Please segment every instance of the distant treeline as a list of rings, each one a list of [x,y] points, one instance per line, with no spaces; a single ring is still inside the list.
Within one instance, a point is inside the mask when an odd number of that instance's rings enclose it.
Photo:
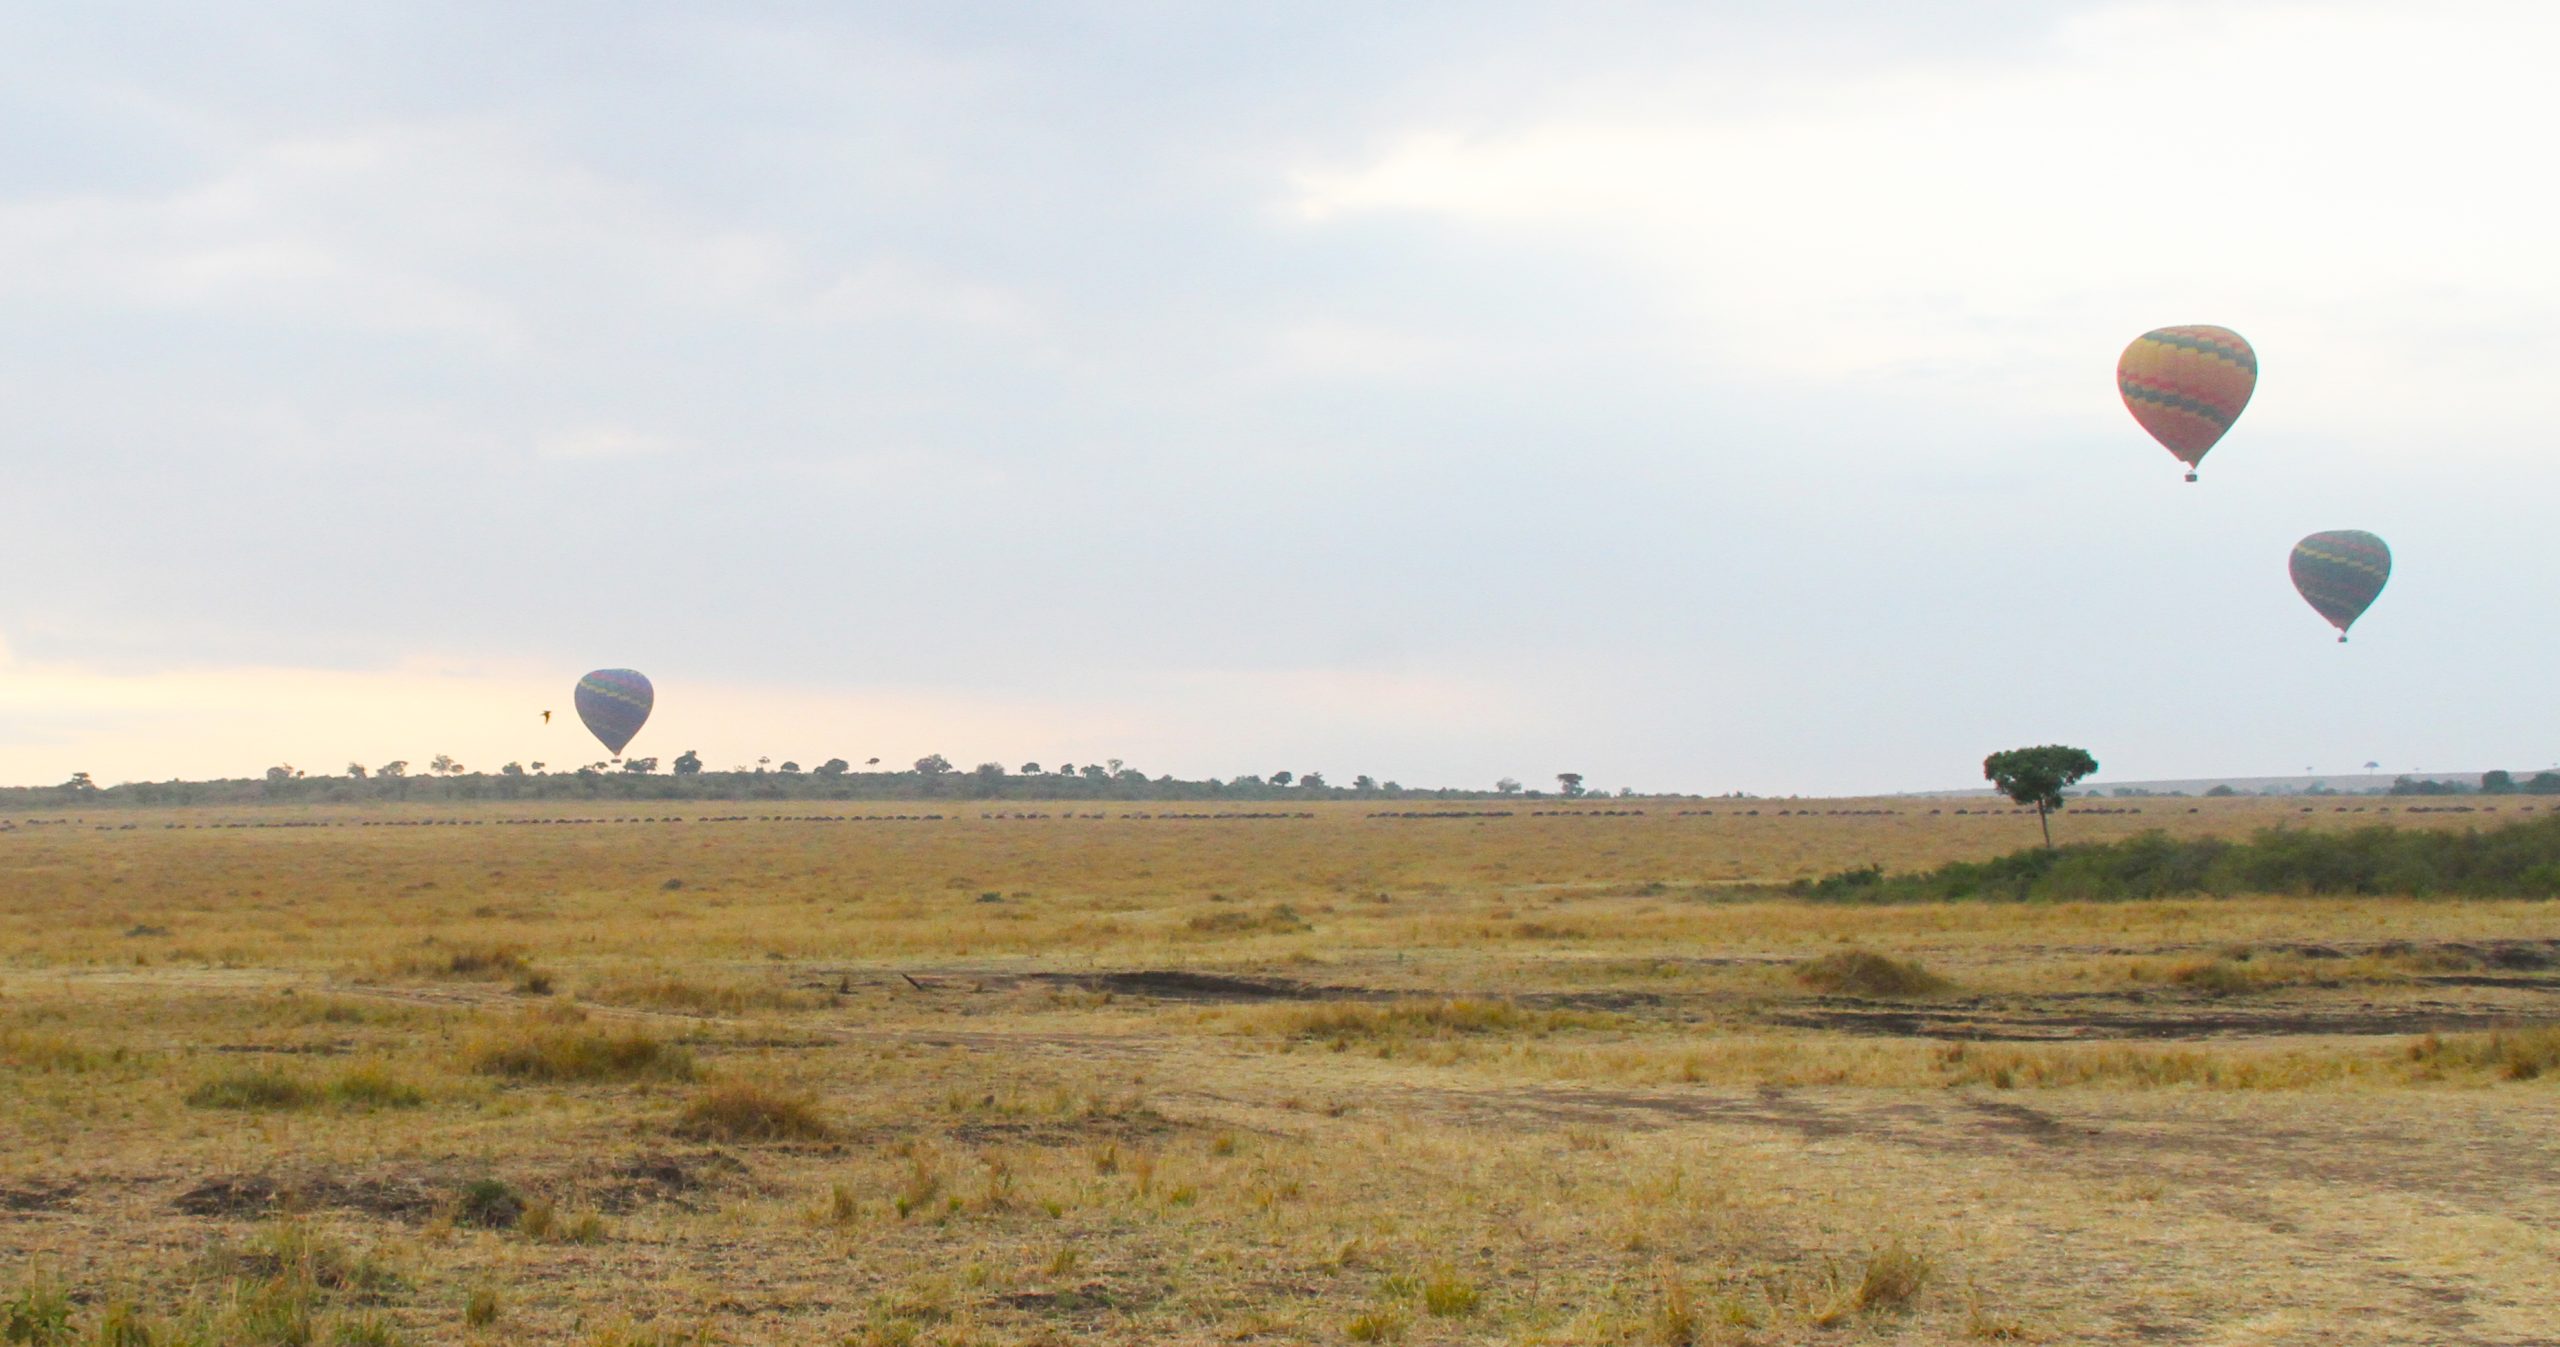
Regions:
[[[212,805],[502,801],[1214,801],[1562,798],[1552,793],[1413,788],[1360,776],[1350,785],[1331,785],[1319,774],[1198,780],[1152,777],[1125,767],[1029,773],[998,769],[956,770],[934,758],[908,771],[854,770],[835,759],[817,769],[702,771],[689,753],[674,772],[656,772],[653,758],[642,771],[591,765],[567,772],[539,772],[517,767],[495,773],[375,769],[359,774],[319,776],[279,767],[258,778],[95,784],[84,773],[57,787],[0,787],[0,809],[106,806],[158,807]]]
[[[2560,897],[2560,814],[2472,833],[2373,826],[2340,833],[2265,829],[2243,842],[2212,838],[2175,839],[2155,831],[2118,842],[2023,850],[1982,862],[1957,862],[1924,872],[1888,876],[1875,866],[1796,883],[1789,891],[1801,896],[1853,902],[2004,901],[2103,901],[2231,895]]]
[[[2388,786],[2339,791],[2318,780],[2306,787],[2281,786],[2255,792],[2240,790],[2227,784],[2217,785],[2201,793],[2209,798],[2255,795],[2273,797],[2357,795],[2424,796],[2479,794],[2515,794],[2560,795],[2560,772],[2542,771],[2521,782],[2510,771],[2496,770],[2483,773],[2476,785],[2466,781],[2401,775]],[[2069,793],[2070,799],[2186,797],[2187,791],[2160,791],[2137,787],[2120,787]]]

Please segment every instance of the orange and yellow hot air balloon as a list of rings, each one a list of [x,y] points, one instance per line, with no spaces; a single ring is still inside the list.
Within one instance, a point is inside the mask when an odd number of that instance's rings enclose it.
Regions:
[[[2251,398],[2257,374],[2257,359],[2250,345],[2236,333],[2216,325],[2166,327],[2146,333],[2127,346],[2118,364],[2119,391],[2132,415],[2149,433],[2189,467],[2186,481],[2197,480],[2194,469],[2236,420]]]

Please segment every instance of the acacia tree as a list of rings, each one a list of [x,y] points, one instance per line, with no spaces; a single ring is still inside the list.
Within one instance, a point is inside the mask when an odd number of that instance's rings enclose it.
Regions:
[[[2048,815],[2064,807],[2063,790],[2098,770],[2098,762],[2082,748],[2049,745],[1998,751],[1984,759],[1984,774],[2004,795],[2017,804],[2035,807],[2047,849],[2053,848]]]

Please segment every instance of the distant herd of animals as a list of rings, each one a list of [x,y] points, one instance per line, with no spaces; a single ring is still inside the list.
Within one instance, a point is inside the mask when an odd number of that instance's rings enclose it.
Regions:
[[[85,826],[97,831],[554,826],[613,826],[763,823],[873,824],[983,821],[1252,822],[1316,819],[1316,811],[1173,812],[1162,811],[945,813],[582,817],[219,820],[196,822],[89,822],[85,817],[0,819],[0,832],[51,827]],[[1680,809],[1651,816],[1670,818],[1895,818],[1941,816],[2005,817],[2032,816],[2033,810],[1993,806],[1919,809],[1856,808]],[[1384,822],[1551,818],[1607,819],[1649,817],[1644,809],[1596,809],[1379,811],[1362,814],[1363,820]],[[2497,813],[2501,805],[2372,805],[2328,804],[2332,813]],[[2142,806],[2106,806],[2074,802],[2070,812],[2078,816],[2142,815]],[[2521,814],[2535,811],[2533,802],[2506,806]],[[2320,813],[2321,805],[2301,805],[2299,813]],[[2200,813],[2200,806],[2186,806],[2184,813]]]

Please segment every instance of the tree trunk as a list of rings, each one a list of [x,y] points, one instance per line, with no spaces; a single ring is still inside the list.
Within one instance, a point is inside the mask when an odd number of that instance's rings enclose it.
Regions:
[[[2046,804],[2039,802],[2037,806],[2040,826],[2043,831],[2044,844],[2048,851],[2053,849]]]

